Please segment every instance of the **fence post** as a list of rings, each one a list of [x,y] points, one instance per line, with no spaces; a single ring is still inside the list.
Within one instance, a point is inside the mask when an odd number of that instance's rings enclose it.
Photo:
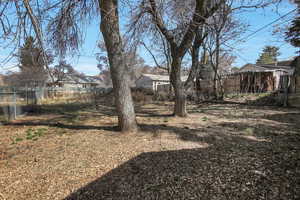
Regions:
[[[26,83],[26,105],[28,105],[28,87]]]
[[[17,100],[16,96],[16,92],[15,89],[13,95],[14,109],[14,119],[18,118],[17,117],[17,102],[16,98]]]

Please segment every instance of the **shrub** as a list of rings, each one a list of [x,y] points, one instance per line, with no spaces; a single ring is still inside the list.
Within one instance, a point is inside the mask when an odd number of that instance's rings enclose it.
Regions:
[[[174,99],[173,95],[168,92],[164,91],[157,91],[159,92],[155,93],[154,98],[156,101],[170,101],[174,100]]]
[[[144,103],[143,104],[151,102],[152,98],[152,96],[147,94],[148,93],[145,93],[141,91],[134,91],[133,90],[132,95],[134,102],[140,103]]]

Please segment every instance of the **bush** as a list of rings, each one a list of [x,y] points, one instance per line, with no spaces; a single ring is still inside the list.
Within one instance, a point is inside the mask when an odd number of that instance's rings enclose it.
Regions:
[[[147,94],[148,93],[145,93],[141,91],[134,91],[133,90],[132,95],[134,102],[140,103],[144,103],[143,104],[151,102],[152,98],[152,96]]]
[[[170,101],[174,100],[174,96],[168,92],[164,91],[159,91],[154,95],[154,99],[157,101]]]
[[[154,93],[152,89],[142,88],[133,88],[131,89],[132,93],[134,93],[139,92],[144,94],[147,95],[154,95]]]

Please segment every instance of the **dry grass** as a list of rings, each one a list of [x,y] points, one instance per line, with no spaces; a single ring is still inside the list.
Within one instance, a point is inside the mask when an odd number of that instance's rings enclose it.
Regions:
[[[141,130],[135,134],[121,134],[115,131],[115,127],[117,120],[113,108],[108,104],[100,104],[97,110],[89,104],[54,104],[40,107],[39,112],[0,127],[0,199],[138,199],[296,199],[300,199],[300,111],[293,109],[281,109],[273,107],[258,107],[233,104],[215,104],[189,105],[189,117],[184,119],[171,117],[172,103],[155,103],[137,107],[137,117]]]

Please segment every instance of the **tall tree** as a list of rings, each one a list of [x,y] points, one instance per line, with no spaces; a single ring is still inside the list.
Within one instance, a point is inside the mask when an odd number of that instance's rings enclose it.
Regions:
[[[233,41],[237,41],[240,36],[244,33],[246,29],[246,25],[241,23],[235,16],[235,14],[230,6],[231,5],[223,4],[220,8],[209,20],[208,24],[209,28],[209,32],[208,43],[207,47],[210,59],[210,63],[213,69],[214,73],[213,85],[214,93],[216,99],[223,99],[223,89],[222,85],[220,71],[221,73],[221,57],[227,56],[226,49],[228,44],[225,44]]]
[[[47,15],[45,11],[41,16],[41,12],[44,6],[44,5],[48,5],[48,1],[37,1],[21,0],[19,1],[0,1],[0,39],[3,39],[3,44],[13,44],[14,48],[11,52],[11,56],[20,47],[23,40],[27,37],[34,34],[37,41],[37,45],[40,49],[40,56],[43,61],[43,66],[48,72],[50,77],[52,78],[50,71],[49,64],[46,47],[44,44],[44,40],[42,26],[42,21]]]
[[[48,79],[49,77],[47,71],[44,66],[45,66],[44,60],[42,55],[42,51],[43,51],[35,41],[33,37],[31,36],[30,36],[26,38],[24,43],[22,47],[20,47],[19,51],[16,55],[19,61],[19,65],[20,71],[16,77],[20,85],[21,84],[31,85],[38,86],[43,86]],[[51,53],[47,52],[46,56],[47,56],[48,63],[52,63],[53,61],[53,57]],[[17,84],[16,82],[15,85]]]
[[[205,0],[198,0],[192,1],[183,6],[189,5],[185,8],[192,9],[188,11],[190,12],[185,12],[186,16],[191,21],[180,28],[182,28],[181,34],[175,34],[174,30],[172,30],[166,26],[162,12],[160,9],[163,6],[158,6],[155,0],[142,1],[143,11],[142,9],[141,13],[149,13],[155,26],[161,33],[164,36],[170,47],[171,53],[171,70],[170,77],[171,83],[174,89],[175,95],[174,115],[181,117],[187,116],[186,105],[186,87],[189,87],[189,84],[184,83],[181,79],[182,63],[184,57],[191,46],[193,42],[195,36],[198,29],[201,25],[205,24],[207,18],[213,14],[224,1],[222,0],[218,3],[212,5],[211,1]],[[188,81],[193,81],[195,77],[195,74],[191,74],[188,79]],[[173,4],[182,4],[183,2],[178,1],[174,1]],[[185,30],[184,27],[188,27]],[[191,12],[189,11],[194,10]]]
[[[98,0],[99,4],[101,16],[101,29],[105,43],[106,48],[109,60],[110,70],[115,95],[116,105],[118,113],[119,125],[120,129],[124,132],[133,131],[137,131],[137,125],[135,113],[131,91],[129,83],[129,67],[126,62],[124,47],[119,27],[119,13],[118,0]]]
[[[93,19],[95,15],[100,15],[99,22],[100,20],[100,30],[102,33],[108,57],[110,70],[115,98],[116,109],[118,114],[118,126],[122,132],[133,132],[137,130],[137,125],[132,97],[129,82],[129,67],[126,62],[126,57],[124,53],[124,46],[119,27],[119,0],[97,0],[93,1],[83,0],[78,1],[62,1],[58,4],[59,8],[48,27],[50,34],[49,40],[54,48],[58,50],[59,55],[64,55],[68,52],[72,52],[74,50],[78,50],[82,42],[82,32],[84,32],[86,24],[87,24]]]
[[[300,17],[296,17],[298,18],[295,18],[292,22],[291,26],[289,27],[287,32],[286,33],[286,40],[290,42],[293,46],[298,47],[300,47]]]
[[[42,71],[44,66],[44,65],[41,53],[42,51],[35,43],[34,38],[31,36],[30,36],[26,38],[25,41],[24,45],[20,48],[19,52],[18,57],[20,64],[19,66],[21,71]]]
[[[180,0],[169,1],[147,0],[140,0],[141,2],[134,11],[132,23],[135,27],[132,32],[136,35],[139,35],[136,33],[149,33],[149,31],[159,31],[163,36],[169,45],[171,53],[171,67],[170,80],[175,92],[175,96],[174,115],[182,117],[187,116],[186,105],[186,92],[190,85],[189,83],[194,80],[196,74],[193,67],[190,68],[190,74],[187,82],[181,81],[182,65],[186,54],[190,49],[194,40],[196,33],[199,29],[199,27],[206,25],[207,21],[219,8],[222,4],[238,5],[233,9],[248,9],[259,8],[268,5],[276,0],[251,1],[245,0],[247,1],[219,0],[215,1],[203,0],[188,0],[184,1]]]
[[[280,55],[279,48],[275,46],[266,46],[263,48],[263,52],[259,55],[261,56],[257,59],[256,63],[259,64],[271,64],[277,62],[277,57]]]
[[[50,63],[47,56],[46,51],[45,45],[44,44],[44,40],[43,33],[41,25],[41,21],[38,19],[37,14],[35,14],[33,10],[29,0],[23,0],[23,5],[26,11],[26,15],[28,15],[35,34],[39,45],[39,47],[41,50],[41,55],[45,69],[48,70],[50,76],[53,82],[53,77],[51,73],[49,65]],[[37,1],[37,7],[39,7],[39,3]],[[38,11],[40,11],[39,8]]]

